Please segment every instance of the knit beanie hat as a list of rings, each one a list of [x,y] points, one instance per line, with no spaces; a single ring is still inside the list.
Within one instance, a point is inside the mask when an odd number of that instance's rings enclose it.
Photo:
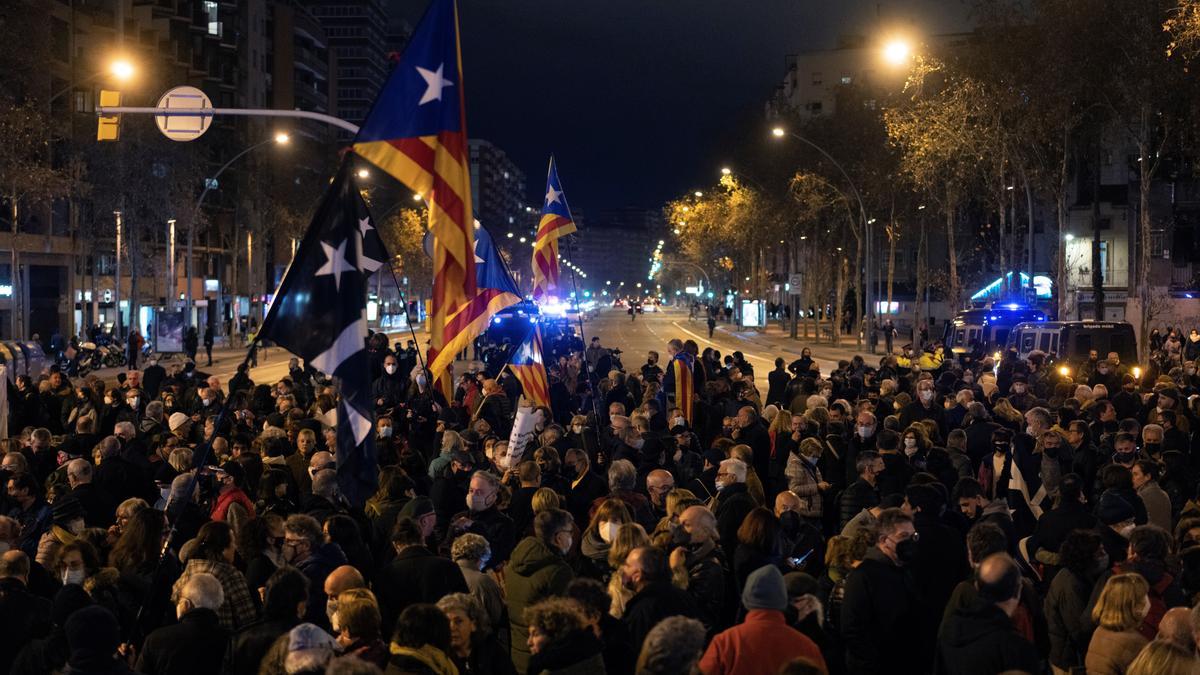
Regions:
[[[787,607],[788,601],[787,591],[783,576],[777,567],[773,565],[766,565],[754,571],[748,578],[742,594],[742,602],[747,610],[764,609],[782,611]]]

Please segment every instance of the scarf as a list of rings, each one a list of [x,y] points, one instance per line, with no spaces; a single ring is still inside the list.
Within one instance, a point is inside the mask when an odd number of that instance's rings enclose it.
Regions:
[[[414,659],[420,662],[432,670],[437,675],[458,675],[458,669],[452,661],[439,649],[431,645],[423,645],[418,649],[402,646],[392,641],[389,648],[390,654]]]

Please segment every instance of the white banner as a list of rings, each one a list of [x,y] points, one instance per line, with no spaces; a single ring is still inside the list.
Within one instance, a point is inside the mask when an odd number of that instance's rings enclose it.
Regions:
[[[509,450],[507,460],[508,466],[499,468],[503,470],[517,466],[521,461],[525,447],[536,437],[535,427],[540,415],[535,415],[534,409],[529,407],[520,407],[516,414],[509,440]]]

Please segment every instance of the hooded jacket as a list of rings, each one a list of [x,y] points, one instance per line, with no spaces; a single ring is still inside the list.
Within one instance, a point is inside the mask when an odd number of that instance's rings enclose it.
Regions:
[[[553,550],[539,538],[531,536],[525,538],[515,547],[505,572],[505,577],[511,634],[512,658],[518,672],[526,672],[529,664],[530,654],[527,647],[528,627],[523,616],[525,608],[543,599],[565,593],[566,587],[574,576],[570,567],[561,554]]]

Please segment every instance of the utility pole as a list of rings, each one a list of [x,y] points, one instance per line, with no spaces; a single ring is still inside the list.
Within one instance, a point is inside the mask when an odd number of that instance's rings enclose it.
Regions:
[[[115,263],[114,304],[116,311],[116,318],[114,324],[114,334],[118,339],[121,335],[121,329],[122,321],[120,304],[121,300],[121,255],[122,233],[122,215],[121,211],[114,211],[115,221],[115,247],[116,259]]]

